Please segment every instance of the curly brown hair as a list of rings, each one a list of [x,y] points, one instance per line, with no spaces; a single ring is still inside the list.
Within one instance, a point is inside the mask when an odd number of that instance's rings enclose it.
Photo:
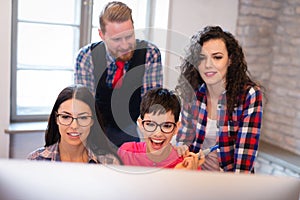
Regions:
[[[243,103],[241,97],[247,87],[252,86],[258,86],[258,84],[251,80],[244,54],[242,48],[239,43],[234,37],[231,33],[222,30],[222,28],[218,26],[206,26],[203,30],[198,32],[191,38],[189,46],[186,53],[187,53],[180,67],[181,73],[178,80],[178,85],[175,87],[180,96],[186,100],[190,101],[193,95],[194,97],[196,91],[204,82],[200,75],[198,71],[198,67],[201,59],[200,56],[201,49],[204,43],[210,40],[215,39],[222,39],[225,43],[229,58],[232,59],[226,75],[226,87],[227,109],[230,115],[234,109],[234,108]]]

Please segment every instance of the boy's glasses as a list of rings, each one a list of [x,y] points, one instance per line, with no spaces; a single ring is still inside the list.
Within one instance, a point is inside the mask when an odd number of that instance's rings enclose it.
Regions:
[[[80,116],[76,118],[73,117],[69,115],[63,114],[58,114],[56,115],[58,120],[58,121],[61,125],[70,126],[68,125],[72,124],[73,120],[76,119],[78,124],[79,125],[83,127],[85,127],[91,124],[92,122],[92,116]]]
[[[171,122],[164,122],[160,124],[157,123],[153,121],[149,120],[143,120],[142,123],[144,129],[149,132],[153,132],[156,131],[157,127],[159,126],[161,131],[164,133],[169,133],[173,132],[174,128],[175,130],[176,124],[177,123]]]

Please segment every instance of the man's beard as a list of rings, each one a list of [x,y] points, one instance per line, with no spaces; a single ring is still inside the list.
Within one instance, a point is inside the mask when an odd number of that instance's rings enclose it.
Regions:
[[[133,56],[134,52],[134,50],[131,51],[118,57],[117,56],[117,60],[127,62],[125,61],[129,61]]]

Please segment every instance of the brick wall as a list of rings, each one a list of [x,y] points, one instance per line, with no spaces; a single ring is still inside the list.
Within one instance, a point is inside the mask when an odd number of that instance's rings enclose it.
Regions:
[[[250,72],[255,79],[262,83],[265,88],[265,92],[267,99],[264,106],[264,112],[261,139],[266,142],[277,146],[300,155],[300,0],[239,0],[239,15],[237,23],[237,37],[244,49]]]
[[[300,173],[298,168],[294,169],[288,166],[275,158],[265,154],[266,155],[259,155],[257,158],[255,166],[255,170],[256,174],[264,174],[278,176],[289,176],[297,178],[300,178]]]

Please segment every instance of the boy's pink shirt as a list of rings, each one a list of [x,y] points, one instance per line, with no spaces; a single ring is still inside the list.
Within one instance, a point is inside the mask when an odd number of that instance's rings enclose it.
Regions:
[[[146,143],[144,142],[125,142],[118,150],[118,154],[121,159],[125,165],[137,166],[152,167],[173,168],[179,163],[183,161],[183,157],[179,157],[176,150],[173,147],[169,156],[164,160],[160,162],[154,162],[147,157],[146,152]]]

